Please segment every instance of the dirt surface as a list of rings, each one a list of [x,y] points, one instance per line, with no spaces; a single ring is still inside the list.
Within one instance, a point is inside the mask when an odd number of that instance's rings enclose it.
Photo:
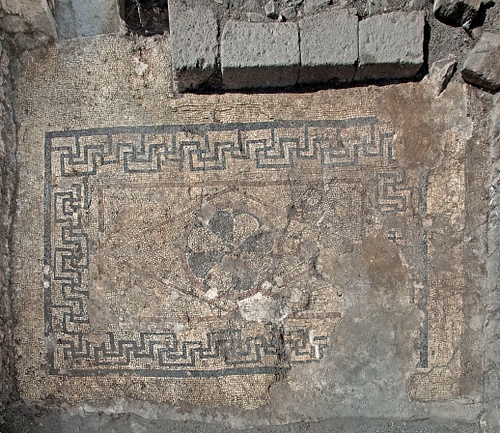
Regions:
[[[443,422],[427,420],[402,421],[392,420],[366,420],[351,418],[338,419],[319,422],[309,422],[279,426],[258,427],[247,429],[235,429],[223,424],[211,424],[195,422],[178,422],[167,419],[146,419],[133,414],[110,416],[106,414],[83,413],[71,416],[63,412],[46,413],[23,409],[15,413],[11,412],[7,415],[7,422],[2,432],[9,433],[93,433],[97,432],[142,433],[234,433],[242,432],[261,433],[408,433],[482,433],[477,425],[452,422]]]

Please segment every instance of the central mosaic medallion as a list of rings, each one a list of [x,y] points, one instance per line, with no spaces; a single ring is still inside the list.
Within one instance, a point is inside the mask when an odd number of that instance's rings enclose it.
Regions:
[[[235,298],[244,298],[250,293],[258,290],[272,269],[273,257],[274,238],[269,229],[259,217],[245,211],[234,209],[217,210],[212,206],[206,205],[199,214],[199,221],[188,235],[187,250],[187,258],[190,269],[202,284],[206,299],[213,299],[219,296]]]

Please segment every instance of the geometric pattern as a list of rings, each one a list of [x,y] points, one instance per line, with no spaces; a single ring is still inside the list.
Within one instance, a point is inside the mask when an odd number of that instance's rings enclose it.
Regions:
[[[113,164],[122,165],[124,172],[143,173],[161,171],[165,164],[178,165],[192,171],[225,170],[232,160],[253,160],[257,169],[292,168],[298,160],[316,160],[321,166],[333,168],[345,168],[359,166],[370,166],[375,162],[379,166],[394,164],[392,142],[393,134],[386,132],[376,133],[377,120],[373,117],[346,120],[256,122],[182,126],[176,125],[145,127],[128,127],[50,132],[45,135],[54,158],[59,158],[61,176],[88,175],[95,174],[98,167]]]
[[[406,185],[406,183],[399,173],[394,172],[392,173],[386,172],[378,174],[377,179],[376,200],[378,208],[385,213],[392,213],[403,212],[407,210],[408,205],[410,190]]]
[[[273,365],[281,349],[292,351],[289,364],[296,364],[322,358],[324,349],[327,345],[325,336],[315,337],[312,345],[309,341],[309,337],[303,329],[286,334],[284,346],[277,331],[274,336],[272,331],[265,335],[243,336],[240,329],[230,329],[206,334],[205,339],[197,341],[179,341],[175,333],[141,333],[138,341],[122,339],[117,340],[113,333],[109,333],[107,341],[91,350],[88,341],[85,345],[80,338],[77,346],[73,340],[59,342],[65,346],[64,353],[65,360],[86,360],[91,359],[94,364],[101,367],[100,372],[106,371],[106,366],[129,365],[134,358],[149,361],[147,369],[135,369],[134,372],[141,375],[158,375],[170,377],[213,377],[229,375],[256,374],[279,374],[280,370],[289,367],[282,365]],[[224,368],[215,370],[201,370],[196,368],[200,361],[222,357],[224,361]],[[73,369],[73,375],[85,374],[85,370]],[[268,366],[262,366],[267,359],[271,361]]]

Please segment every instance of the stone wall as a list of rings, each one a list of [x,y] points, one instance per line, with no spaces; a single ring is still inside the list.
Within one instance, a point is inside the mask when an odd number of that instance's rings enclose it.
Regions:
[[[13,320],[11,306],[11,253],[12,227],[15,210],[15,202],[17,183],[16,144],[16,134],[14,122],[12,79],[9,66],[10,66],[11,54],[9,44],[5,34],[1,31],[0,38],[0,80],[1,84],[0,97],[0,227],[0,396],[0,415],[5,408],[4,404],[8,403],[14,396],[14,374],[15,376],[13,349]]]

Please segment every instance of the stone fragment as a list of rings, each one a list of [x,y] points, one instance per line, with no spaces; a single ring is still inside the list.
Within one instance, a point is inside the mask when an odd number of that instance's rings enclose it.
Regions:
[[[286,0],[285,3],[287,6],[296,7],[301,5],[303,1],[304,0]]]
[[[494,103],[493,108],[490,115],[490,135],[493,141],[495,140],[500,145],[500,94],[496,94],[494,98],[493,97]],[[497,158],[498,172],[499,177],[500,175],[500,153]],[[498,146],[498,152],[500,152],[500,146]],[[499,187],[500,185],[500,177],[499,179]]]
[[[272,19],[276,19],[278,16],[278,6],[276,2],[277,1],[271,0],[264,6],[265,10],[266,16]]]
[[[29,27],[23,18],[19,15],[12,15],[8,14],[0,18],[0,28],[9,33],[25,33],[29,31]]]
[[[283,87],[292,86],[296,83],[299,69],[300,61],[298,27],[296,23],[252,23],[230,20],[225,25],[221,40],[221,58],[223,85],[227,89],[244,88],[273,87]]]
[[[246,15],[247,21],[250,22],[264,22],[266,17],[262,14],[257,13],[253,12],[247,12]]]
[[[283,22],[284,22],[288,21],[297,17],[297,11],[295,7],[287,7],[280,12],[279,16],[279,20]]]
[[[433,7],[433,11],[437,19],[447,24],[455,26],[461,26],[473,20],[476,16],[482,3],[482,0],[435,0]]]
[[[465,81],[493,91],[500,89],[500,33],[484,32],[480,40],[466,58],[461,74]]]
[[[304,0],[304,13],[307,15],[312,14],[319,10],[322,7],[331,4],[331,0]]]
[[[200,3],[188,8],[179,0],[169,1],[169,16],[171,40],[172,66],[178,90],[182,92],[191,89],[195,89],[208,80],[216,70],[219,49],[218,44],[218,24],[213,12],[210,8]]]
[[[377,13],[381,13],[389,7],[388,0],[368,0],[367,3],[367,7],[368,15],[372,15]]]
[[[443,92],[446,88],[454,73],[456,69],[457,61],[453,58],[445,58],[447,59],[442,59],[435,62],[431,65],[428,76],[429,81],[434,90],[434,94],[438,95]]]
[[[424,53],[423,49],[425,20],[424,11],[406,12],[398,11],[366,18],[359,23],[359,57],[358,68],[355,75],[355,80],[390,79],[414,78],[424,61]]]
[[[300,34],[301,66],[299,78],[299,83],[311,83],[326,82],[332,80],[343,82],[350,81],[353,77],[358,56],[358,18],[356,14],[344,9],[329,11],[302,19],[299,23]]]
[[[56,23],[47,0],[1,0],[0,5],[2,10],[5,14],[16,15],[20,17],[30,28],[31,32],[40,32],[45,34],[51,39],[55,39],[57,34],[56,29]],[[14,18],[13,22],[7,23],[7,25],[19,25]],[[12,31],[7,29],[6,29],[6,31]]]

